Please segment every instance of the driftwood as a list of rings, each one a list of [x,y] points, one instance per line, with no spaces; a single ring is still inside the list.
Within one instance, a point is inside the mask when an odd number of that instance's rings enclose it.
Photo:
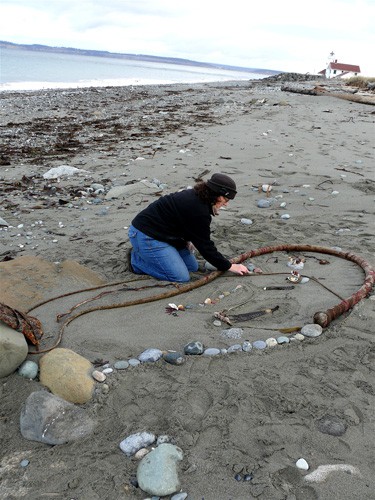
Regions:
[[[307,88],[295,87],[283,86],[280,91],[316,96],[322,96],[334,97],[358,103],[371,105],[375,105],[375,96],[367,95],[369,96],[348,93],[342,92],[330,92],[321,86],[308,89]]]

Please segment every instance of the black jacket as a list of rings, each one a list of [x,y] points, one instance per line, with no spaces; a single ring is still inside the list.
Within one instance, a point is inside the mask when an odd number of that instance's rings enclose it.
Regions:
[[[137,215],[132,222],[133,226],[140,231],[156,240],[165,242],[179,249],[186,247],[188,241],[192,242],[204,259],[221,271],[227,271],[231,266],[231,262],[218,252],[210,236],[210,226],[212,218],[212,209],[210,205],[201,200],[193,189],[186,189],[186,190],[163,196],[148,206]]]

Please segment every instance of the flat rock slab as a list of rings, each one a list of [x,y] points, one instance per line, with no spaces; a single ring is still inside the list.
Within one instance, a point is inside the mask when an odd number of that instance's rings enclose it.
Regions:
[[[22,256],[10,261],[0,262],[0,302],[4,303],[13,308],[25,311],[37,303],[59,294],[99,285],[107,283],[103,277],[75,261],[71,260],[67,260],[57,264],[50,262],[38,257],[30,256]]]

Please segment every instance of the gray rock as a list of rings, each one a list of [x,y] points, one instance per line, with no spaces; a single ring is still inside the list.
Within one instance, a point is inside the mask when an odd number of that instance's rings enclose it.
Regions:
[[[279,336],[277,339],[277,343],[281,345],[284,344],[289,343],[289,338],[285,336]]]
[[[334,436],[342,436],[346,431],[347,427],[346,423],[339,419],[337,416],[326,415],[317,421],[316,425],[318,430],[322,433],[328,434]]]
[[[268,208],[272,206],[273,202],[273,200],[271,199],[260,199],[259,201],[258,199],[257,206],[259,208]]]
[[[199,355],[203,353],[204,351],[204,346],[201,342],[197,341],[195,342],[191,342],[184,347],[184,353],[188,355]]]
[[[235,344],[231,346],[227,349],[228,354],[236,352],[242,351],[242,345],[240,344]]]
[[[322,327],[320,325],[316,324],[308,324],[303,326],[300,333],[306,337],[317,337],[321,335],[323,331]]]
[[[95,427],[95,422],[86,414],[85,410],[46,391],[38,391],[30,394],[25,403],[20,416],[20,428],[22,436],[26,439],[54,445],[66,443],[80,439],[90,434]]]
[[[242,350],[245,352],[250,352],[252,350],[252,346],[251,342],[248,341],[244,341],[242,345]]]
[[[207,348],[203,353],[204,356],[215,356],[221,354],[221,350],[217,348]]]
[[[142,490],[152,495],[163,496],[170,495],[176,492],[180,489],[180,485],[177,468],[177,463],[182,460],[183,456],[182,450],[176,446],[171,444],[166,443],[160,445],[145,456],[141,461],[137,470],[137,478],[139,486]]]
[[[253,341],[253,346],[255,349],[262,350],[266,348],[267,346],[266,342],[262,340],[258,340],[254,342]]]
[[[156,437],[155,434],[148,432],[141,432],[130,435],[122,441],[119,446],[122,451],[129,457],[133,455],[142,448],[145,448],[155,442]]]
[[[174,365],[182,365],[184,362],[185,364],[185,359],[183,355],[181,353],[175,352],[168,352],[164,354],[163,355],[163,359],[167,362]]]
[[[0,378],[4,377],[14,372],[26,358],[28,353],[28,348],[26,340],[23,334],[11,328],[0,320]]]
[[[123,370],[128,368],[129,366],[129,362],[125,360],[120,360],[114,363],[114,368],[118,370]]]
[[[163,353],[161,350],[153,348],[149,348],[144,351],[140,354],[138,358],[140,362],[146,363],[147,362],[155,362],[159,360],[162,357]]]
[[[30,379],[35,379],[38,373],[38,365],[35,361],[27,360],[22,363],[18,370],[19,375],[20,375],[25,378]]]
[[[139,360],[135,358],[132,358],[128,360],[128,362],[131,367],[135,367],[139,365],[140,365],[140,361]]]

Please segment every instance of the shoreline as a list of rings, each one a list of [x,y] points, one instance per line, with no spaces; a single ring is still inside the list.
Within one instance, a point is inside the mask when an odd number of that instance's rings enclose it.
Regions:
[[[239,190],[235,200],[212,221],[212,236],[219,250],[230,258],[255,248],[291,243],[337,247],[359,255],[374,265],[374,183],[373,107],[332,97],[296,94],[280,90],[285,81],[259,80],[251,81],[39,91],[0,94],[3,105],[1,218],[9,225],[0,227],[0,278],[7,286],[0,292],[0,301],[24,311],[42,300],[108,282],[123,281],[113,292],[85,305],[108,305],[164,293],[168,288],[142,289],[143,285],[161,285],[154,280],[137,278],[126,269],[127,229],[137,211],[161,194],[192,186],[196,180],[220,171],[233,177]],[[281,500],[290,494],[296,499],[369,498],[375,487],[371,466],[373,452],[370,442],[375,392],[372,365],[374,312],[372,294],[330,325],[318,338],[298,339],[263,350],[242,351],[215,357],[187,356],[184,364],[176,367],[163,361],[112,372],[107,378],[107,393],[98,382],[93,400],[82,406],[98,423],[94,434],[82,440],[53,447],[24,439],[19,432],[19,413],[29,393],[46,389],[36,380],[25,380],[15,372],[1,380],[0,394],[6,419],[1,420],[2,447],[0,477],[7,498],[40,498],[40,480],[45,480],[44,494],[84,500],[94,498],[146,498],[146,494],[131,484],[138,464],[119,451],[119,443],[129,434],[144,431],[170,435],[184,453],[178,472],[183,490],[192,498]],[[60,346],[74,351],[92,362],[100,358],[112,367],[116,361],[136,357],[147,348],[181,351],[188,342],[200,341],[207,347],[226,349],[237,343],[262,341],[281,335],[280,329],[311,324],[313,313],[333,306],[356,291],[364,279],[361,269],[341,259],[305,253],[304,271],[311,280],[290,290],[264,290],[268,286],[284,286],[289,272],[287,252],[252,259],[265,275],[243,278],[227,273],[201,288],[172,298],[129,307],[95,311],[77,318],[65,329]],[[31,313],[41,321],[45,332],[42,347],[53,344],[60,328],[55,316],[100,293],[95,291],[51,301]],[[239,339],[229,336],[226,325],[214,326],[214,312],[220,309],[240,314],[278,306],[274,313],[233,325],[242,329]],[[360,474],[336,472],[315,483],[303,478],[321,465],[347,465]],[[80,171],[55,179],[43,178],[51,169],[66,165]],[[327,420],[346,428],[340,437],[323,431],[320,423]],[[192,306],[175,316],[164,313],[169,302]],[[309,471],[298,470],[295,463],[302,457],[309,463]],[[301,79],[294,84],[311,87],[315,81]],[[260,198],[271,201],[269,208],[258,208]],[[235,480],[236,474],[253,476],[248,482]],[[25,470],[18,465],[24,457],[31,461]],[[269,197],[262,190],[263,183],[272,187]],[[122,188],[122,194],[112,197],[111,190]],[[206,298],[216,299],[212,305],[203,305]],[[338,82],[323,82],[333,88]],[[146,178],[153,186],[141,184]],[[28,358],[39,361],[41,355]]]

